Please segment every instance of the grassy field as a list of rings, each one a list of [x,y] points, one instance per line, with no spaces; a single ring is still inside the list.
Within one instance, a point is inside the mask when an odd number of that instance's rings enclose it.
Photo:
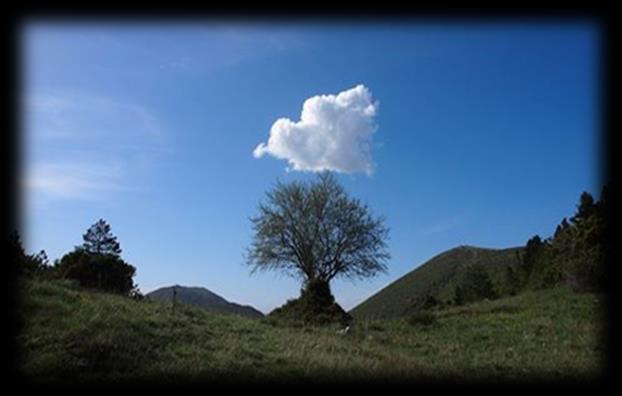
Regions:
[[[601,323],[601,296],[590,294],[576,294],[564,288],[525,293],[518,296],[436,311],[430,324],[419,324],[411,318],[355,322],[348,335],[337,334],[336,327],[283,326],[268,319],[253,320],[231,315],[215,314],[188,306],[131,300],[123,297],[83,290],[66,282],[24,280],[20,286],[22,297],[19,313],[23,328],[18,338],[21,355],[18,368],[28,379],[47,380],[152,379],[177,382],[228,378],[232,375],[251,380],[396,378],[421,380],[454,377],[471,381],[495,379],[589,379],[599,373],[603,347],[598,336]]]

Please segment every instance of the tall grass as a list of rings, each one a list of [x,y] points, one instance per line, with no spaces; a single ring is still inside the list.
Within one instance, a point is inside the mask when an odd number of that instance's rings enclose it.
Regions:
[[[42,380],[149,379],[180,381],[229,378],[233,375],[250,380],[308,379],[441,378],[476,379],[590,378],[598,374],[601,368],[602,344],[599,339],[601,297],[593,294],[576,294],[564,288],[530,292],[513,297],[435,311],[427,326],[406,319],[355,322],[347,334],[339,335],[335,326],[316,327],[283,325],[277,322],[216,314],[188,306],[134,300],[123,297],[83,290],[60,281],[31,281],[21,284],[22,296],[20,310],[23,327],[18,339],[21,355],[18,368],[29,378]]]

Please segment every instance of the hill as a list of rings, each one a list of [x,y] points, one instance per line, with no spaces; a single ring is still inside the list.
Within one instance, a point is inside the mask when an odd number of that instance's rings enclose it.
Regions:
[[[461,280],[467,267],[474,264],[480,264],[485,267],[493,282],[499,285],[503,284],[505,273],[507,266],[515,267],[520,262],[516,254],[524,248],[520,247],[503,249],[489,249],[470,246],[461,246],[444,252],[434,257],[425,263],[400,278],[352,309],[349,313],[356,319],[389,318],[404,316],[414,312],[422,298],[427,295],[431,295],[441,302],[450,301],[453,297],[455,287]]]
[[[171,302],[173,298],[173,291],[176,290],[176,297],[177,301],[205,309],[214,312],[236,314],[252,318],[260,318],[264,316],[263,313],[252,307],[247,305],[242,305],[230,302],[218,295],[203,287],[188,287],[176,285],[174,286],[160,288],[156,290],[146,294],[147,299],[163,302]]]
[[[253,320],[235,315],[224,315],[181,304],[172,309],[172,305],[146,300],[141,301],[115,295],[85,290],[63,281],[24,280],[19,286],[21,293],[16,313],[22,325],[15,342],[19,352],[18,370],[29,381],[148,380],[176,382],[198,380],[230,380],[237,384],[244,380],[345,380],[404,379],[417,380],[454,378],[469,381],[496,379],[531,380],[588,380],[599,374],[605,346],[598,336],[603,319],[601,315],[602,296],[588,293],[576,294],[566,288],[532,291],[513,297],[439,310],[432,324],[422,325],[403,319],[355,323],[346,335],[338,334],[335,327],[282,327],[267,319]]]

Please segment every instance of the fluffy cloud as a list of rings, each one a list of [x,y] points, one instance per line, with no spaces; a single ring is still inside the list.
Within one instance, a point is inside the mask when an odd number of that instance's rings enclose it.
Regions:
[[[320,95],[309,98],[304,102],[300,120],[295,122],[287,118],[280,118],[272,125],[268,142],[259,144],[252,154],[257,158],[269,154],[280,159],[286,159],[293,170],[317,172],[327,170],[347,173],[364,172],[369,175],[373,172],[374,166],[371,154],[372,144],[372,137],[377,128],[374,118],[378,111],[378,102],[373,100],[371,92],[363,84],[335,95]]]

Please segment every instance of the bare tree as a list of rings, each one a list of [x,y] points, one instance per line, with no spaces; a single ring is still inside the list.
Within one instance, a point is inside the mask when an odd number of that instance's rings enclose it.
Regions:
[[[350,198],[331,173],[322,173],[316,182],[307,183],[295,182],[284,184],[278,181],[275,188],[267,193],[267,201],[259,205],[259,215],[251,219],[254,232],[254,239],[247,255],[247,262],[254,270],[282,270],[289,274],[301,278],[307,286],[312,283],[321,283],[327,286],[332,279],[337,277],[352,278],[363,278],[372,276],[387,269],[386,264],[390,257],[387,248],[388,229],[384,225],[384,219],[373,217],[366,205],[361,204],[359,200]]]

